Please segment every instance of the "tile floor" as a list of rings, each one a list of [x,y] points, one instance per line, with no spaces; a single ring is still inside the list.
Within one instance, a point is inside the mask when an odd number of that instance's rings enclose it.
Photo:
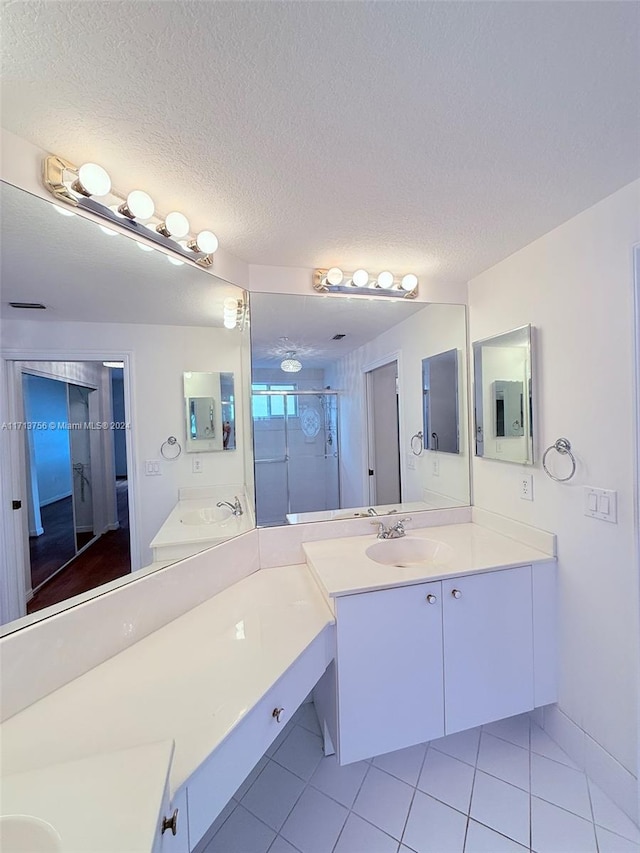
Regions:
[[[516,853],[521,850],[543,853],[640,853],[640,831],[526,714],[340,768],[333,757],[323,757],[319,726],[312,703],[302,706],[223,811],[212,828],[215,833],[202,853]]]

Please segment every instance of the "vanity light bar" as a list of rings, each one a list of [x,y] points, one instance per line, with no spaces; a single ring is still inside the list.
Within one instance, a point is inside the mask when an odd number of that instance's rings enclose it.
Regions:
[[[397,298],[415,299],[418,293],[418,278],[413,274],[409,274],[399,277],[386,270],[381,272],[374,276],[364,269],[358,269],[351,273],[344,272],[339,268],[333,267],[329,269],[315,269],[313,276],[313,289],[321,293],[338,293],[347,295],[380,296],[387,296]]]
[[[78,167],[56,154],[45,158],[43,165],[43,183],[57,200],[67,205],[84,210],[106,221],[113,227],[110,232],[124,231],[134,238],[142,238],[163,248],[185,260],[206,268],[213,264],[213,255],[218,247],[218,240],[215,234],[207,230],[192,235],[187,217],[177,211],[173,211],[164,216],[157,213],[153,199],[145,192],[138,189],[132,190],[125,196],[113,189],[109,175],[101,166],[89,162]],[[178,266],[182,261],[168,257]],[[138,239],[139,246],[146,245]]]

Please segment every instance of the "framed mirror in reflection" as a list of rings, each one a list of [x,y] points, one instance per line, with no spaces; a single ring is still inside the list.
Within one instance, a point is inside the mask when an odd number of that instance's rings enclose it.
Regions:
[[[487,458],[527,465],[533,464],[532,340],[532,327],[528,325],[509,332],[473,343],[474,383],[475,455]]]
[[[443,453],[459,453],[459,376],[458,349],[454,349],[422,359],[424,448]]]
[[[247,306],[244,291],[188,264],[174,266],[163,253],[141,251],[136,243],[77,215],[61,216],[54,204],[2,183],[0,201],[2,208],[2,384],[1,477],[5,536],[0,617],[4,634],[135,578],[137,572],[150,571],[237,534],[253,526],[250,406],[233,389],[248,387],[248,330],[241,324],[232,330],[223,327],[225,297]],[[215,441],[230,453],[199,452],[199,472],[194,472],[191,454],[178,452],[187,442],[183,377],[186,370],[216,377],[216,390],[203,396],[214,398]],[[167,521],[180,503],[191,523],[167,528]],[[151,546],[164,528],[164,551]],[[42,304],[45,309],[13,307],[9,303]],[[233,515],[237,496],[243,514]],[[176,437],[176,444],[165,445],[168,436]],[[180,539],[180,548],[173,547],[172,537]],[[232,509],[215,505],[226,500]]]
[[[235,430],[235,410],[234,377],[233,373],[203,372],[186,371],[184,375],[185,418],[186,452],[198,452],[232,450],[236,449]]]
[[[252,398],[257,524],[265,526],[468,505],[470,499],[466,423],[466,308],[461,305],[412,303],[310,296],[254,293],[252,297],[251,343],[252,361]],[[423,425],[423,366],[428,364],[431,392],[437,399],[428,417],[432,432],[441,433],[441,447],[414,454],[410,439]]]

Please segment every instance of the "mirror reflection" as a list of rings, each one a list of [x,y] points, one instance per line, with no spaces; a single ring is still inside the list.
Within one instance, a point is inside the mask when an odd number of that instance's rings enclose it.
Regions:
[[[232,373],[199,372],[187,371],[184,375],[185,416],[186,452],[197,452],[229,450],[235,450],[235,420],[234,377]]]
[[[257,524],[262,525],[292,524],[310,521],[465,505],[469,504],[469,461],[466,447],[466,319],[464,306],[384,300],[254,293],[252,297],[252,400]],[[423,429],[423,363],[434,357],[435,404],[432,432],[442,433],[442,447],[415,448],[410,439]],[[448,354],[442,370],[437,355]]]
[[[475,455],[494,459],[522,464],[533,464],[533,437],[531,326],[527,325],[507,333],[473,343],[474,375],[475,443]]]
[[[16,500],[21,508],[7,511],[5,528],[16,533],[5,541],[1,562],[4,588],[15,592],[0,599],[3,634],[135,576],[134,572],[153,570],[253,527],[251,432],[250,413],[237,389],[248,388],[248,330],[243,321],[247,299],[243,290],[190,265],[172,265],[162,253],[141,251],[135,242],[76,215],[62,216],[54,204],[2,183],[0,201],[2,208],[2,392],[2,491],[8,507]],[[213,399],[214,438],[206,436],[196,455],[186,452],[189,435],[185,421],[184,373],[214,377],[212,389],[190,395]],[[196,434],[205,435],[211,406],[197,404]],[[238,307],[236,328],[224,328],[225,298]],[[41,304],[44,308],[12,307],[11,303]],[[167,523],[178,508],[177,524]]]
[[[458,386],[458,350],[454,349],[422,359],[423,396],[423,411],[424,447],[430,450],[451,453],[459,453]]]

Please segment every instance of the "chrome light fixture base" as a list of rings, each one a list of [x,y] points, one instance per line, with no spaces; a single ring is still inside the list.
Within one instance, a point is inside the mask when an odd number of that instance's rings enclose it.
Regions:
[[[403,289],[400,278],[394,276],[393,286],[387,287],[381,287],[377,282],[375,277],[370,276],[367,284],[363,286],[357,286],[352,283],[352,274],[344,272],[341,284],[330,284],[327,278],[329,269],[315,269],[313,275],[312,288],[318,292],[325,294],[340,294],[348,296],[383,297],[389,297],[397,299],[415,299],[418,294],[417,278],[414,288],[410,290]]]
[[[116,212],[118,207],[126,204],[126,197],[111,188],[108,195],[98,200],[86,194],[79,183],[78,168],[72,163],[57,155],[50,155],[43,160],[43,184],[57,200],[77,209],[87,211],[94,217],[104,220],[114,227],[115,231],[127,232],[135,239],[140,238],[144,241],[152,243],[185,261],[207,269],[213,265],[213,253],[196,252],[187,245],[195,240],[195,235],[189,235],[180,243],[170,237],[163,226],[164,218],[156,212],[150,220],[142,223]]]

